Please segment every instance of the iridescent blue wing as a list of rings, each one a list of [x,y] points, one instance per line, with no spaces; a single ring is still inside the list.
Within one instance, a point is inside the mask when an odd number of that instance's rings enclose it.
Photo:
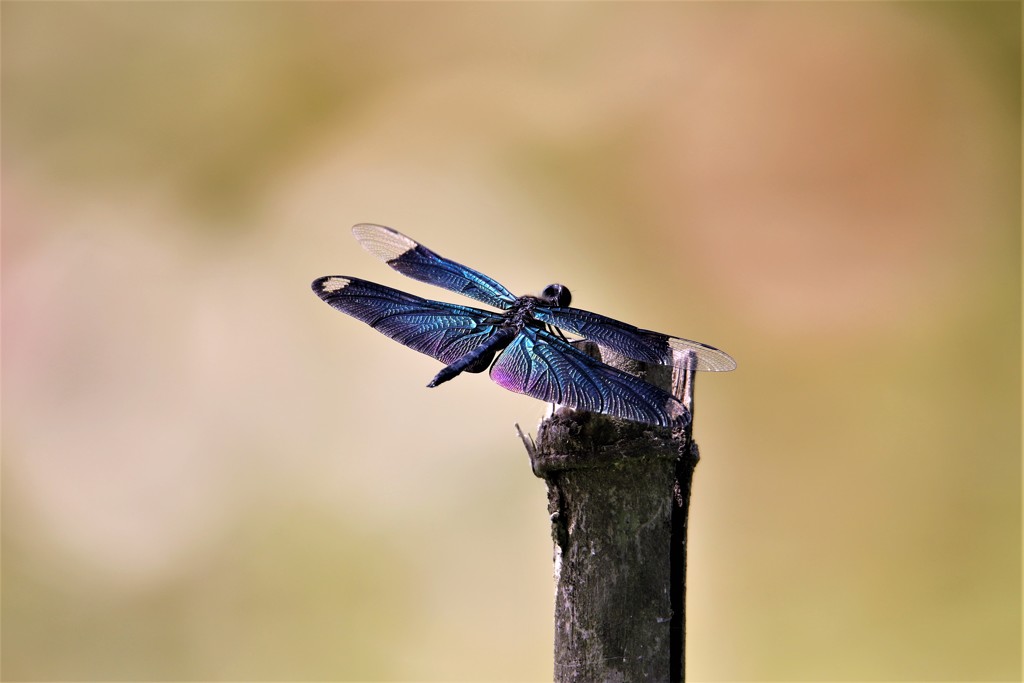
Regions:
[[[676,364],[683,351],[692,350],[697,354],[697,371],[730,371],[736,368],[736,363],[729,354],[714,347],[698,342],[638,328],[623,322],[581,309],[566,307],[537,307],[534,312],[536,318],[554,326],[586,338],[630,358],[644,362],[671,365]]]
[[[412,239],[388,227],[371,224],[358,224],[353,227],[353,233],[363,247],[399,272],[411,278],[459,293],[498,308],[507,310],[517,299],[504,286],[479,272],[438,255]]]
[[[662,426],[682,425],[689,421],[689,413],[671,394],[626,373],[598,361],[548,332],[534,328],[525,328],[512,341],[491,368],[490,377],[505,389],[581,410],[603,413],[635,421]]]
[[[477,309],[424,299],[381,285],[347,276],[327,276],[319,278],[312,283],[312,290],[329,305],[362,321],[401,344],[449,364],[461,358],[487,340],[495,331],[494,322],[501,321],[492,313]]]

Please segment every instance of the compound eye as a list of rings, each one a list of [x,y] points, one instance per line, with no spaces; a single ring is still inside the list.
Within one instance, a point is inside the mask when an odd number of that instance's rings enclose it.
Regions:
[[[551,284],[546,287],[541,294],[542,298],[553,306],[562,307],[568,306],[571,301],[571,294],[568,288],[560,284]]]

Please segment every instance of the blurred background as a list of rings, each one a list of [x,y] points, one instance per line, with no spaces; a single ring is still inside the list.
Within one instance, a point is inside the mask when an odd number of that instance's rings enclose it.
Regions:
[[[1019,680],[1021,673],[1021,474],[1020,5],[985,3],[580,4],[4,3],[2,20],[3,679],[8,680],[550,680],[553,583],[545,485],[533,476],[513,423],[533,430],[545,406],[472,375],[427,391],[438,365],[325,306],[308,289],[317,275],[355,275],[451,302],[459,297],[403,278],[360,249],[348,230],[357,221],[385,223],[525,294],[556,280],[571,287],[577,305],[645,327],[718,345],[739,360],[737,372],[698,378],[696,435],[704,455],[696,472],[690,522],[688,676],[694,680]]]

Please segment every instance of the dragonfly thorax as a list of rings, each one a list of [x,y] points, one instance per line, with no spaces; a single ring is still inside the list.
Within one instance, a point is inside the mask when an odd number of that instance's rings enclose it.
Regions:
[[[539,296],[527,295],[518,297],[503,315],[505,327],[520,329],[528,326],[538,328],[544,328],[545,324],[537,320],[534,316],[535,309],[539,306],[553,308],[568,306],[571,300],[571,295],[568,288],[560,284],[551,284],[544,289]]]
[[[518,297],[508,310],[502,314],[503,322],[504,327],[514,328],[518,330],[532,323],[535,326],[541,326],[534,318],[534,310],[539,305],[544,305],[547,303],[539,297],[530,295],[526,295]]]

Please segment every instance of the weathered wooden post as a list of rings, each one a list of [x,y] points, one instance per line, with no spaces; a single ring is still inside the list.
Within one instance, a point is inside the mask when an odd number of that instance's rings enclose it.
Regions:
[[[683,681],[685,676],[685,583],[687,515],[693,469],[700,455],[691,438],[692,419],[677,431],[561,408],[541,422],[535,444],[524,437],[534,473],[547,481],[557,587],[555,605],[554,678],[558,683],[603,681]],[[696,357],[687,350],[678,367],[650,366],[604,352],[603,361],[673,392],[691,413]],[[592,344],[587,352],[598,353]]]

